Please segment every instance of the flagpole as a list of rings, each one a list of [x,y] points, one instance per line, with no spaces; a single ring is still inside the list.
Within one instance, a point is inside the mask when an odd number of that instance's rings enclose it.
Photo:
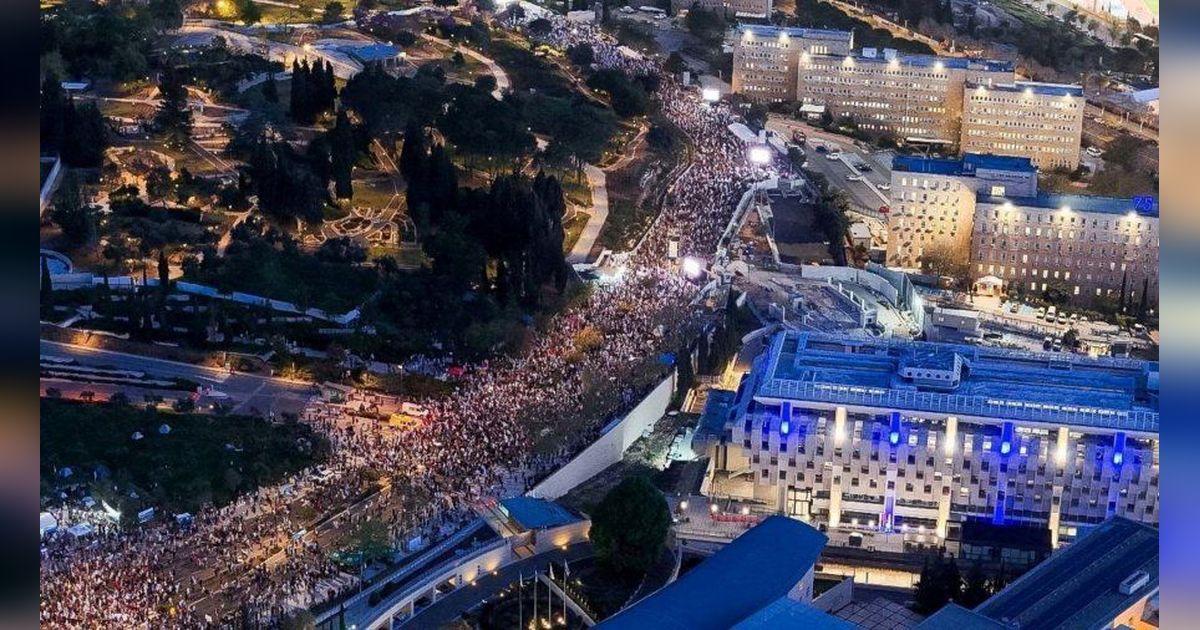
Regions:
[[[535,628],[538,624],[538,615],[537,608],[538,600],[537,593],[538,577],[538,573],[535,569],[535,572],[533,581],[534,593],[533,593],[534,611],[533,616]]]
[[[519,630],[524,630],[523,617],[523,572],[519,573],[518,591],[519,613]]]

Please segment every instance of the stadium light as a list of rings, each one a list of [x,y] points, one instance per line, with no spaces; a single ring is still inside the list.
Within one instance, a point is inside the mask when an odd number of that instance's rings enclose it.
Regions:
[[[769,148],[762,145],[750,147],[748,156],[751,163],[761,166],[768,165],[771,161],[771,153]]]
[[[702,91],[702,96],[703,100],[710,103],[719,101],[721,96],[719,90],[715,88],[704,88]]]

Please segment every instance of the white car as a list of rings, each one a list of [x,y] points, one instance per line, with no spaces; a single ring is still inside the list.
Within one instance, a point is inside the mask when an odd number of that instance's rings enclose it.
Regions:
[[[1090,145],[1086,150],[1087,154],[1092,157],[1098,158],[1102,156],[1104,152],[1096,147]]]
[[[891,187],[889,183],[887,183],[877,184],[877,188],[884,191],[890,191]]]
[[[863,181],[863,176],[859,175],[847,175],[845,180],[854,182]]]
[[[826,154],[826,158],[829,160],[840,160],[841,156],[840,152],[831,152]]]

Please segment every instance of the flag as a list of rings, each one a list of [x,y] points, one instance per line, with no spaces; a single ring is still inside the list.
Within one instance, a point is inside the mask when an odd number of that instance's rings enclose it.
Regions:
[[[548,566],[548,571],[550,580],[554,581],[553,565],[552,561]]]
[[[569,578],[569,565],[568,561],[564,558],[564,576],[568,578]]]

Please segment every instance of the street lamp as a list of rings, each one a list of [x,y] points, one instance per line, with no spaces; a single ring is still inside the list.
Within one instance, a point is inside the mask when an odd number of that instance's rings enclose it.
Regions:
[[[748,157],[751,163],[760,166],[765,166],[771,162],[771,153],[769,148],[763,144],[749,148]]]
[[[703,274],[704,270],[701,260],[690,256],[683,259],[681,264],[681,268],[686,277],[692,279],[697,279]]]

